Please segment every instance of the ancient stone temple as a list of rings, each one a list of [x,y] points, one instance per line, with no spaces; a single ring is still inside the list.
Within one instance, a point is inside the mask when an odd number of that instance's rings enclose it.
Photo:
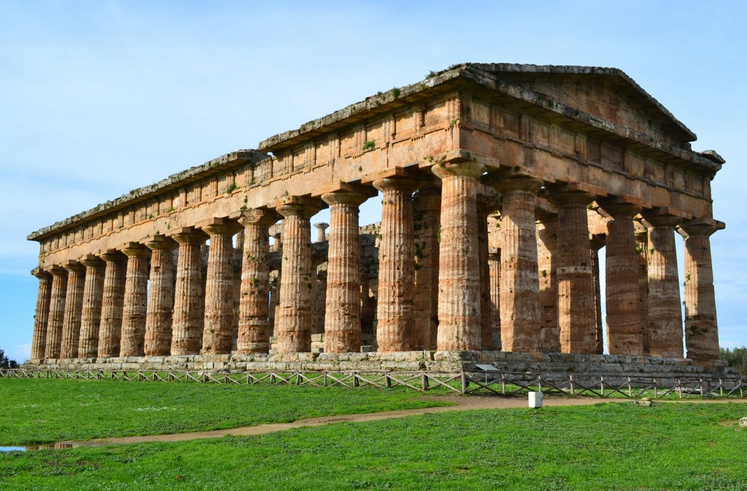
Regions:
[[[725,161],[715,152],[690,149],[697,136],[622,71],[610,68],[497,64],[461,64],[429,76],[425,81],[384,92],[259,143],[258,149],[230,153],[30,234],[40,244],[39,265],[32,273],[40,279],[31,363],[46,366],[110,366],[220,364],[249,369],[280,363],[302,363],[319,369],[372,360],[387,369],[411,363],[433,367],[445,361],[547,360],[582,356],[603,358],[603,350],[630,363],[667,359],[673,364],[710,366],[720,354],[709,237],[725,225],[712,217],[711,181]],[[380,224],[363,227],[358,208],[368,199],[381,200]],[[685,271],[678,271],[675,243],[685,238]],[[328,207],[331,222],[312,229],[313,215]],[[606,318],[601,318],[601,280],[606,281]],[[606,257],[606,272],[599,271],[600,255]],[[684,284],[685,307],[682,315],[680,287]]]

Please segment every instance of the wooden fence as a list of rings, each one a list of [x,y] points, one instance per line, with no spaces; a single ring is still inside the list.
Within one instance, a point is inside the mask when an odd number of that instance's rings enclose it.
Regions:
[[[691,397],[723,397],[744,398],[747,384],[740,378],[678,377],[674,376],[660,377],[626,376],[603,374],[555,374],[467,371],[445,373],[424,371],[410,372],[368,371],[298,371],[290,372],[274,371],[230,373],[218,371],[193,371],[72,370],[11,369],[0,371],[0,378],[32,378],[136,381],[156,383],[163,382],[190,382],[245,385],[259,384],[311,386],[318,387],[336,386],[349,388],[369,386],[384,389],[400,387],[422,392],[438,390],[449,393],[511,396],[536,391],[549,395],[638,398],[646,396],[655,398],[674,397],[681,399]]]

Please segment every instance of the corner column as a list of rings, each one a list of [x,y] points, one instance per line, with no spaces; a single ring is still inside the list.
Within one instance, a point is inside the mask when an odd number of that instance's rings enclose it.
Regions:
[[[260,353],[268,353],[270,348],[269,301],[269,227],[278,221],[278,215],[274,210],[258,209],[254,209],[241,212],[238,222],[245,227],[244,238],[240,298],[237,350],[239,354]]]
[[[77,358],[83,302],[83,293],[85,281],[85,267],[76,261],[70,261],[63,266],[68,271],[67,294],[65,304],[65,311],[62,332],[62,339],[60,355],[60,359],[72,359]]]
[[[599,203],[601,207],[612,218],[607,222],[608,236],[606,251],[606,301],[607,341],[609,353],[615,355],[643,355],[643,345],[640,308],[639,263],[632,217],[641,211],[641,206],[612,199],[605,199]]]
[[[49,359],[58,359],[60,356],[62,337],[62,331],[64,319],[67,288],[67,272],[61,267],[55,265],[51,267],[49,271],[52,276],[52,283],[50,301],[49,317],[47,327],[47,335],[44,358]]]
[[[177,264],[170,354],[174,356],[199,354],[200,350],[203,327],[203,311],[204,299],[202,293],[202,256],[201,247],[207,239],[207,235],[201,231],[191,227],[185,227],[177,231],[171,236],[179,245]]]
[[[440,223],[441,197],[441,191],[439,187],[433,184],[418,190],[414,195],[413,201],[414,217],[415,262],[414,281],[415,285],[414,304],[416,313],[413,332],[412,347],[416,349],[433,350],[437,349],[438,307],[439,246],[438,240]]]
[[[536,353],[540,351],[540,315],[535,208],[537,201],[536,196],[543,184],[540,179],[520,176],[505,178],[492,184],[503,195],[502,212],[501,289],[500,301],[501,307],[501,329],[502,347],[504,351]]]
[[[275,325],[278,353],[311,352],[311,330],[312,312],[311,308],[312,280],[312,262],[311,253],[310,218],[319,211],[321,206],[295,198],[294,202],[278,206],[276,210],[284,217],[282,233],[282,280],[280,284],[279,305],[276,312]]]
[[[100,327],[99,332],[98,357],[102,358],[119,356],[120,350],[121,332],[123,312],[127,257],[117,250],[108,250],[100,256],[106,263],[104,278],[104,284]]]
[[[78,358],[94,358],[98,356],[99,334],[101,318],[105,271],[105,261],[95,256],[89,255],[80,260],[86,268],[80,331],[80,338],[78,348]]]
[[[32,273],[35,277],[39,279],[39,284],[34,322],[34,327],[32,341],[31,359],[35,361],[41,361],[45,356],[45,352],[47,337],[47,331],[50,309],[52,282],[52,277],[49,273],[35,268]]]
[[[231,354],[234,333],[233,324],[235,317],[233,306],[233,286],[234,278],[233,259],[234,255],[233,244],[233,235],[238,232],[240,228],[238,224],[226,218],[212,218],[200,228],[210,236],[210,243],[206,279],[202,354]]]
[[[179,245],[173,240],[159,234],[145,244],[151,251],[150,285],[148,295],[144,343],[144,355],[149,356],[168,356],[170,352],[172,333],[172,320],[174,297],[173,251]]]
[[[144,355],[144,341],[147,310],[148,259],[151,251],[141,244],[130,242],[121,251],[128,257],[126,273],[122,322],[120,353],[120,357],[135,357]]]
[[[412,331],[414,324],[414,231],[412,194],[419,185],[416,181],[403,177],[387,177],[373,182],[374,187],[383,193],[382,203],[381,240],[379,251],[379,278],[377,312],[377,339],[379,352],[409,351],[411,347]]]
[[[692,220],[684,223],[679,227],[685,236],[685,332],[688,359],[693,359],[695,363],[707,366],[719,358],[719,343],[714,285],[713,278],[710,237],[713,233],[724,228],[724,223],[707,219],[705,220]]]

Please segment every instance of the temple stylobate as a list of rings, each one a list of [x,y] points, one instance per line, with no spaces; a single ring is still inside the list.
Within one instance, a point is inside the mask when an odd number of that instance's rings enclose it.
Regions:
[[[39,242],[38,293],[31,363],[44,366],[224,363],[251,369],[253,364],[301,363],[322,368],[355,360],[373,360],[390,369],[400,363],[509,360],[514,353],[538,362],[577,355],[600,360],[604,350],[629,364],[667,358],[674,364],[711,366],[720,355],[709,236],[725,225],[712,217],[711,181],[725,161],[715,152],[690,149],[697,136],[622,71],[610,68],[500,64],[461,64],[431,75],[422,82],[384,92],[259,143],[258,149],[235,151],[30,234],[29,239]],[[369,199],[381,200],[381,223],[362,227],[358,208]],[[330,224],[318,224],[317,241],[312,241],[312,216],[329,207]],[[678,234],[685,239],[685,270],[678,271],[676,252]],[[601,281],[605,281],[606,318],[602,318]],[[600,254],[605,256],[606,271],[600,271]],[[684,283],[684,317],[680,300]]]

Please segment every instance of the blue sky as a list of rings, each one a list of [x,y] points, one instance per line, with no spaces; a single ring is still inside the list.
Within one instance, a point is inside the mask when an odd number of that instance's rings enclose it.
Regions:
[[[722,346],[747,345],[747,257],[747,231],[743,200],[744,180],[747,59],[747,4],[739,1],[605,2],[581,1],[452,2],[360,2],[18,1],[0,0],[0,311],[0,348],[18,359],[26,358],[30,347],[37,282],[28,272],[36,265],[37,244],[25,241],[27,233],[171,174],[236,149],[255,147],[261,140],[376,93],[422,79],[428,72],[466,61],[611,66],[623,69],[698,135],[695,150],[715,149],[728,161],[713,183],[715,217],[727,222],[727,229],[712,238]],[[379,220],[374,204],[361,211],[364,223]]]

